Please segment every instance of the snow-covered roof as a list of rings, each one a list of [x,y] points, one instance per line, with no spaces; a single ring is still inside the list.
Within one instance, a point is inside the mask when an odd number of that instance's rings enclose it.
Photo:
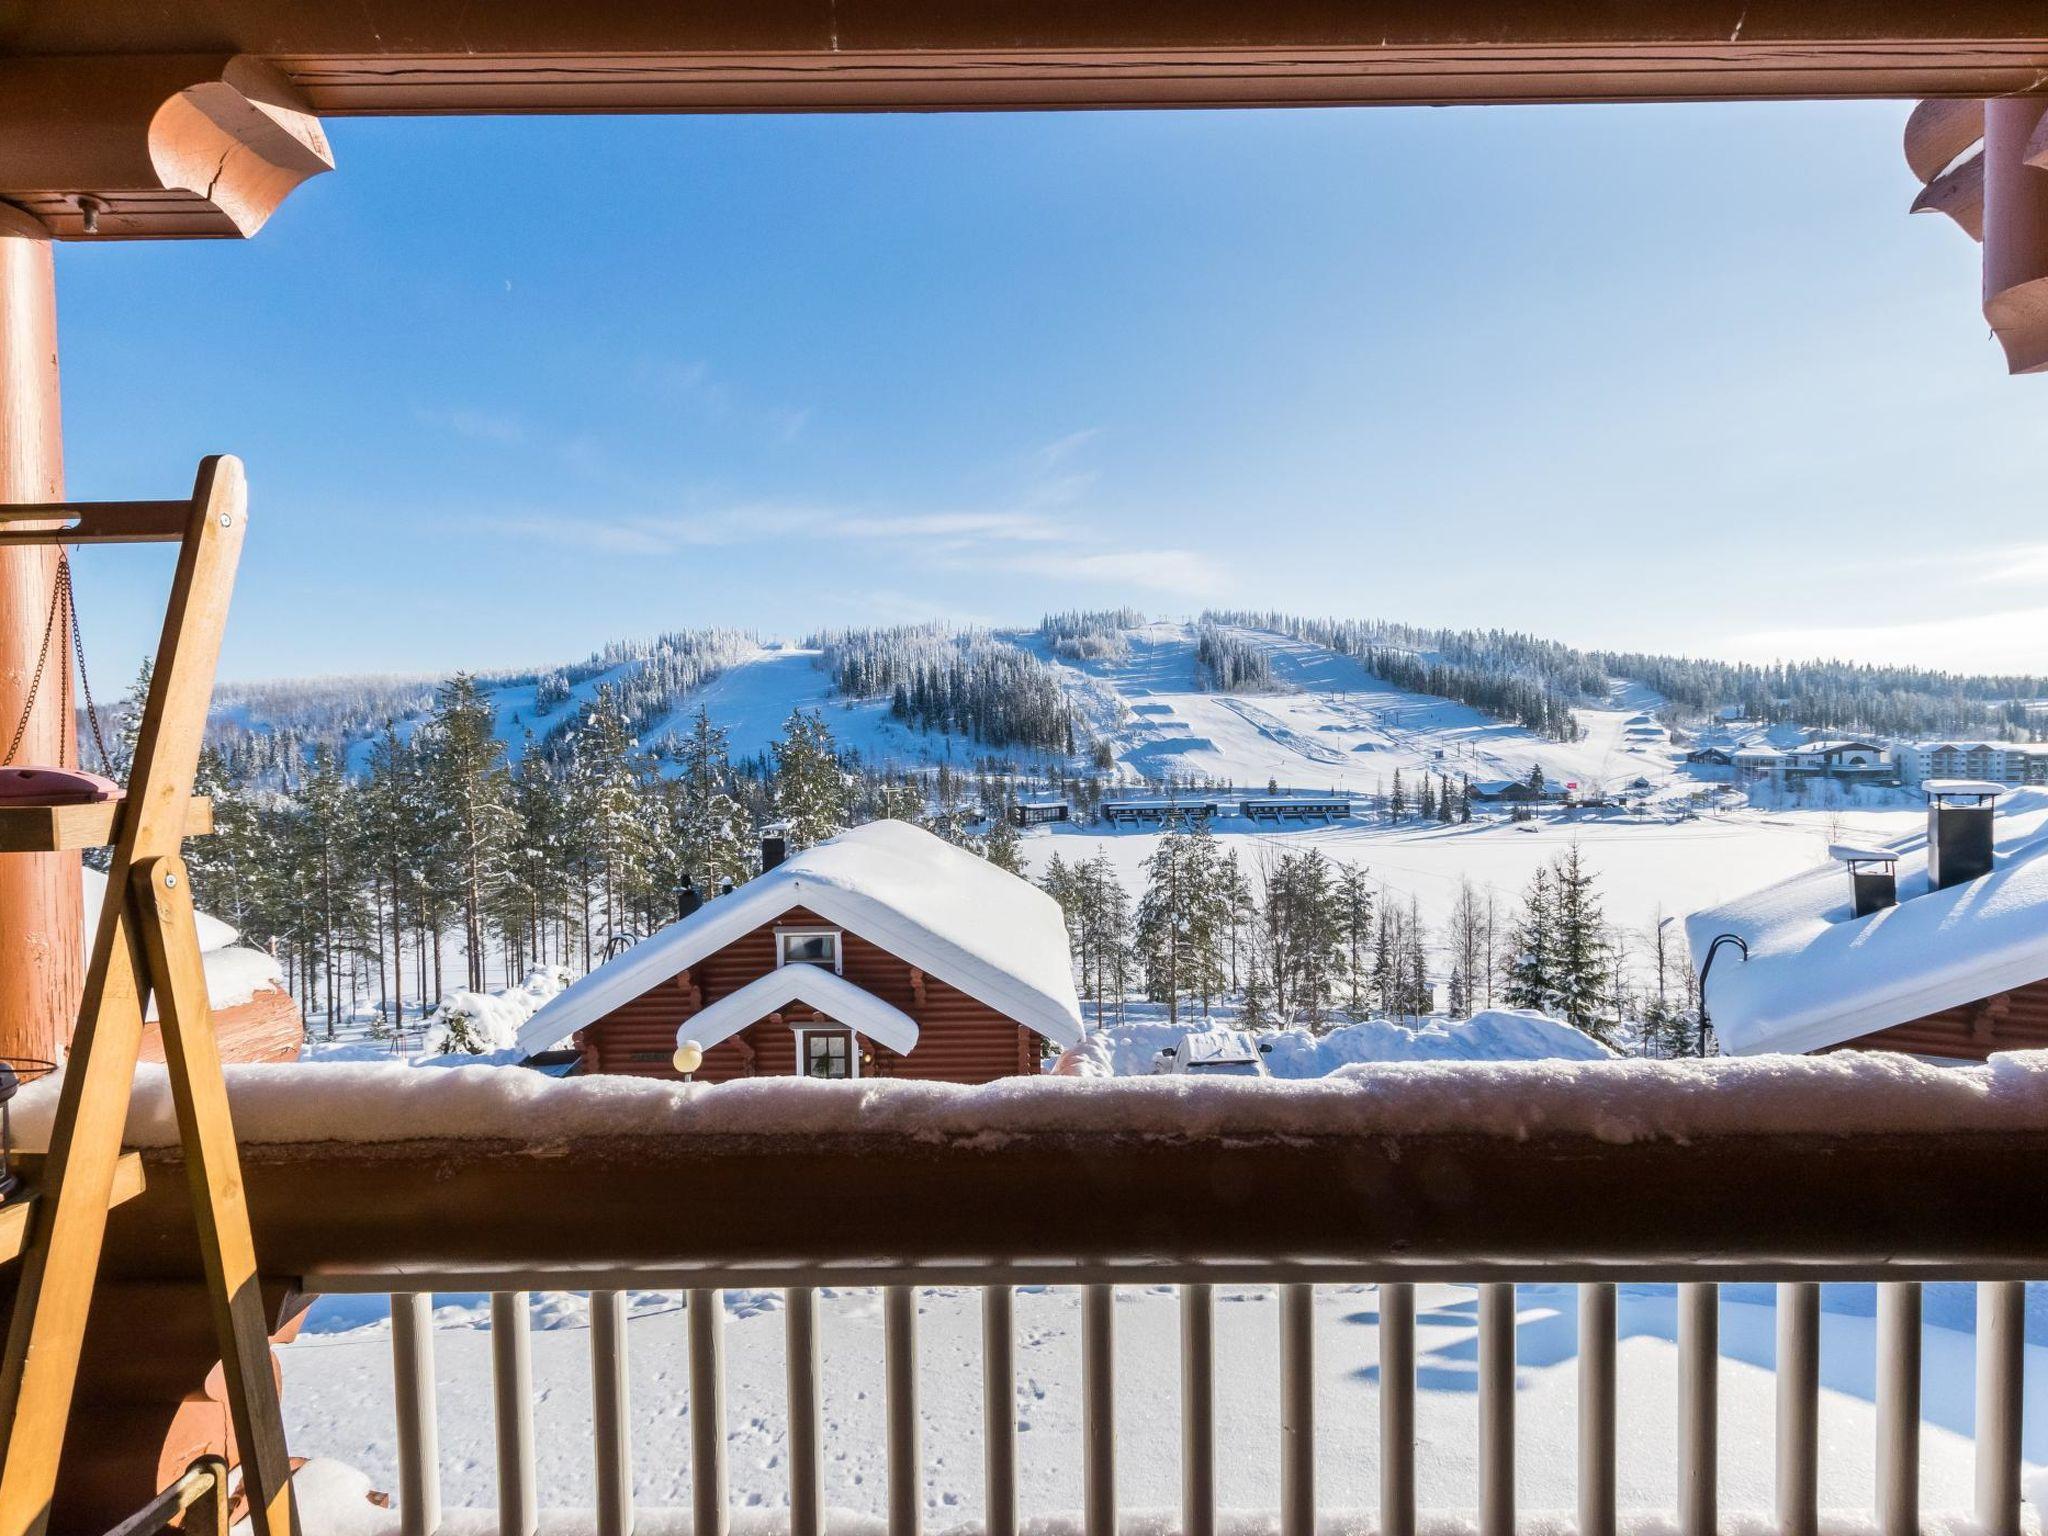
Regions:
[[[283,971],[276,960],[266,952],[239,943],[239,932],[232,926],[203,912],[195,912],[195,925],[212,1008],[220,1011],[250,1002],[259,992],[284,989]],[[105,873],[86,866],[81,873],[81,893],[84,916],[83,933],[87,961],[96,938],[106,886]],[[146,1005],[145,1018],[153,1020],[159,1016],[153,996]]]
[[[913,1051],[919,1036],[918,1025],[908,1014],[834,972],[814,964],[790,964],[771,970],[701,1010],[677,1027],[677,1044],[692,1041],[707,1050],[769,1014],[799,999],[820,1010],[835,1021],[901,1055]]]
[[[859,827],[810,848],[671,925],[582,978],[527,1020],[517,1042],[528,1055],[555,1047],[585,1025],[792,909],[799,907],[880,947],[1064,1047],[1083,1033],[1064,920],[1056,902],[1028,882],[911,824],[886,819]]]
[[[1832,860],[1842,863],[1897,860],[1897,850],[1881,845],[1863,845],[1843,843],[1829,845],[1828,856]]]
[[[1930,798],[1954,796],[1996,797],[2004,794],[2008,786],[1991,781],[1960,779],[1928,779],[1923,781],[1920,787]]]
[[[1940,891],[1929,889],[1925,834],[1900,839],[1883,850],[1898,859],[1898,904],[1861,918],[1851,916],[1851,885],[1838,864],[1823,865],[1686,919],[1692,955],[1703,960],[1717,936],[1734,933],[1748,944],[1748,959],[1725,947],[1709,973],[1705,1001],[1723,1048],[1737,1054],[1813,1051],[2048,977],[2048,792],[2025,790],[2013,792],[1994,820],[1994,871]]]

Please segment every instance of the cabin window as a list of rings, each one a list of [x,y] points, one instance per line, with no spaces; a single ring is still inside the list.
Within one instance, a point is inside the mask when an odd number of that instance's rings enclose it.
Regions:
[[[849,1079],[857,1076],[857,1063],[853,1049],[851,1032],[843,1028],[804,1029],[798,1032],[798,1058],[802,1076],[821,1079]]]
[[[829,968],[837,972],[840,968],[839,933],[831,930],[783,930],[778,933],[778,964],[808,964]]]

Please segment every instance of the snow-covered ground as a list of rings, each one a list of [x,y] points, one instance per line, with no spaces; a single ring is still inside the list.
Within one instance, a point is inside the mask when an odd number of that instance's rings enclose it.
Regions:
[[[1336,1025],[1321,1033],[1302,1028],[1246,1032],[1246,1038],[1259,1048],[1268,1075],[1284,1079],[1323,1077],[1346,1067],[1393,1062],[1551,1060],[1601,1060],[1614,1054],[1591,1036],[1557,1020],[1524,1010],[1489,1009],[1465,1019],[1372,1020]],[[1177,1023],[1167,1023],[1162,1004],[1126,1004],[1126,1021],[1093,1029],[1081,1043],[1064,1052],[1053,1070],[1064,1075],[1141,1076],[1153,1073],[1161,1052],[1174,1047],[1192,1030],[1236,1024],[1232,1010],[1220,1008],[1214,1022],[1207,1022],[1188,1006]]]
[[[363,1469],[380,1488],[396,1490],[388,1323],[382,1297],[322,1300],[299,1340],[282,1350],[286,1411],[294,1454],[337,1458]],[[1072,1290],[1024,1289],[1016,1299],[1016,1421],[1020,1502],[1025,1516],[1071,1516],[1081,1505],[1079,1304]],[[974,1523],[982,1514],[979,1296],[962,1287],[919,1293],[924,1517],[934,1530]],[[1316,1292],[1317,1500],[1324,1511],[1370,1511],[1377,1503],[1378,1299],[1370,1286],[1324,1286]],[[1178,1306],[1169,1286],[1118,1290],[1116,1368],[1119,1500],[1126,1511],[1172,1511],[1179,1491]],[[1270,1289],[1220,1289],[1216,1305],[1217,1473],[1222,1507],[1271,1513],[1278,1505],[1277,1305]],[[823,1291],[825,1497],[834,1508],[877,1516],[886,1498],[881,1305],[876,1291]],[[1476,1300],[1471,1287],[1426,1286],[1418,1294],[1418,1487],[1425,1508],[1468,1512],[1476,1501]],[[1528,1284],[1518,1291],[1518,1497],[1525,1511],[1566,1511],[1574,1502],[1577,1330],[1572,1289]],[[727,1292],[727,1435],[733,1503],[743,1512],[786,1509],[789,1472],[781,1294]],[[1676,1385],[1675,1308],[1671,1287],[1624,1286],[1619,1300],[1620,1502],[1624,1510],[1667,1511],[1675,1504]],[[628,1325],[635,1497],[645,1506],[687,1506],[691,1494],[687,1354],[681,1296],[634,1292]],[[1727,1287],[1721,1309],[1720,1490],[1729,1512],[1766,1512],[1772,1504],[1774,1311],[1768,1286]],[[1825,1287],[1822,1343],[1821,1504],[1868,1512],[1874,1479],[1874,1321],[1870,1286]],[[593,1504],[587,1308],[580,1296],[543,1295],[533,1299],[539,1497],[544,1507],[583,1509]],[[442,1296],[437,1331],[442,1479],[451,1506],[488,1507],[496,1502],[486,1297]],[[1970,1287],[1929,1287],[1923,1373],[1923,1505],[1932,1512],[1967,1509],[1971,1494],[1972,1356]],[[2048,1462],[2048,1313],[2038,1292],[2030,1309],[2025,1456],[2035,1472]]]
[[[1677,917],[1826,861],[1829,840],[1895,838],[1925,827],[1924,812],[1862,811],[1835,816],[1742,810],[1677,821],[1551,816],[1524,823],[1489,818],[1466,825],[1356,821],[1327,826],[1255,829],[1237,817],[1217,822],[1218,836],[1251,871],[1262,854],[1314,846],[1335,860],[1363,866],[1398,900],[1413,896],[1433,929],[1445,922],[1462,878],[1500,897],[1504,918],[1510,918],[1533,871],[1576,843],[1596,876],[1607,919],[1632,931],[1643,931],[1663,917]],[[1023,854],[1035,874],[1055,852],[1071,864],[1106,851],[1130,892],[1143,889],[1142,866],[1159,840],[1157,833],[1066,824],[1034,829],[1022,837]]]
[[[1124,660],[1057,664],[1074,679],[1097,731],[1111,737],[1120,766],[1137,779],[1194,774],[1254,787],[1272,779],[1289,788],[1329,788],[1361,793],[1389,787],[1396,769],[1412,778],[1421,771],[1475,779],[1522,778],[1538,763],[1551,782],[1610,785],[1643,776],[1658,784],[1673,778],[1673,752],[1626,739],[1625,722],[1656,699],[1644,689],[1622,690],[1610,708],[1579,711],[1587,735],[1580,743],[1554,743],[1453,701],[1406,692],[1369,673],[1356,659],[1277,634],[1241,629],[1230,633],[1266,651],[1277,688],[1257,695],[1201,692],[1197,678],[1195,629],[1188,624],[1160,622],[1127,633],[1129,651]],[[1104,698],[1122,703],[1120,724],[1105,715]],[[1051,659],[1048,648],[1022,636],[1013,637]]]

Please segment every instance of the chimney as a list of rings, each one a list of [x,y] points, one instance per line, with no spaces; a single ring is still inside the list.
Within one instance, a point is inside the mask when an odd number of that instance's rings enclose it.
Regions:
[[[784,862],[787,853],[785,837],[778,835],[764,835],[761,840],[761,872],[766,873]]]
[[[1896,856],[1890,849],[1835,845],[1829,848],[1830,857],[1846,865],[1852,882],[1852,917],[1860,918],[1897,905]]]
[[[1994,864],[1993,843],[1994,802],[2005,786],[1987,781],[1934,779],[1923,782],[1922,788],[1928,797],[1928,878],[1931,889],[1941,890],[1991,873]]]
[[[687,918],[700,909],[702,900],[689,875],[685,874],[676,890],[676,914],[678,920]]]

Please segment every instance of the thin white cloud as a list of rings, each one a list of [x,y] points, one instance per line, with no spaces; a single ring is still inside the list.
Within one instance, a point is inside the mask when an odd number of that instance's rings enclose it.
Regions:
[[[1075,539],[1074,532],[1036,514],[1025,512],[957,512],[886,514],[828,508],[763,503],[730,507],[713,513],[666,516],[595,517],[576,514],[537,513],[484,518],[481,526],[504,535],[557,543],[602,541],[602,547],[639,553],[666,553],[692,548],[744,545],[801,534],[820,539],[854,542],[919,542],[957,551],[1017,543],[1048,544]]]
[[[1978,584],[1996,586],[2025,585],[2048,586],[2048,544],[2035,543],[2006,546],[1982,552],[1976,557],[1979,563],[1976,579]]]
[[[1886,624],[1792,627],[1731,635],[1715,651],[1729,659],[1760,662],[1821,657],[1868,663],[1906,664],[1941,670],[1996,673],[2041,671],[2048,652],[2048,607],[2031,607],[1932,619],[1907,620]]]
[[[1058,579],[1199,597],[1219,594],[1227,589],[1228,577],[1222,566],[1208,554],[1176,547],[1132,551],[1118,550],[997,556],[986,563],[992,568]]]

